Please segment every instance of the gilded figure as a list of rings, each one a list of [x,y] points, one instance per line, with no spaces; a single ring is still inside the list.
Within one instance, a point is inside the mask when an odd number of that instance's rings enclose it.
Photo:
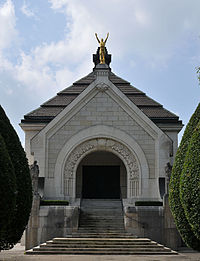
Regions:
[[[100,41],[97,35],[97,33],[95,33],[96,38],[99,44],[100,44],[100,48],[99,55],[100,64],[105,64],[105,45],[109,35],[109,33],[107,33],[107,36],[104,41],[102,37]]]

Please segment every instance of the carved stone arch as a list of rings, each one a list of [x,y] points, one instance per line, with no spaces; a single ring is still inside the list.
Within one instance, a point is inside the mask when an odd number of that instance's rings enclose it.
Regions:
[[[88,154],[92,152],[100,150],[107,151],[111,152],[119,157],[123,162],[126,168],[127,174],[127,198],[134,198],[139,196],[140,192],[140,187],[141,179],[139,162],[137,160],[136,156],[130,150],[127,146],[120,142],[111,138],[103,137],[99,138],[93,138],[85,141],[80,144],[73,149],[66,159],[64,166],[64,173],[63,177],[64,185],[64,197],[75,198],[75,190],[76,174],[77,168],[81,160]]]

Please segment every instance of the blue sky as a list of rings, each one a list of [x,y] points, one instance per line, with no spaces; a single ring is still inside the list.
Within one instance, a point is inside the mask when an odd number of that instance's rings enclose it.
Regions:
[[[200,66],[200,0],[194,0],[89,0],[0,0],[0,102],[9,117],[21,140],[24,144],[24,134],[18,124],[25,114],[37,108],[41,104],[69,85],[74,81],[90,73],[93,67],[92,54],[96,52],[98,45],[93,33],[97,32],[99,37],[105,38],[108,31],[110,34],[107,43],[107,49],[112,55],[112,61],[111,65],[112,71],[121,77],[131,82],[132,85],[143,91],[149,96],[162,104],[167,109],[179,115],[185,125],[199,103],[200,93],[195,67]]]

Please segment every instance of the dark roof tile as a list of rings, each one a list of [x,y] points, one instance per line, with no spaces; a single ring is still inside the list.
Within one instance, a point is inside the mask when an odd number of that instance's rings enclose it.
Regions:
[[[131,83],[119,77],[113,73],[111,72],[109,77],[110,81],[114,84],[120,84],[120,85],[124,84],[128,85]]]
[[[40,117],[50,117],[48,116],[54,117],[60,113],[66,106],[60,107],[61,106],[57,107],[53,106],[55,107],[40,107],[37,109],[33,111],[26,115],[25,114],[25,119],[30,119],[32,116],[33,118]]]
[[[58,95],[49,100],[41,105],[41,107],[54,106],[61,107],[59,106],[65,107],[74,100],[77,96],[78,95],[73,94],[71,95]]]
[[[44,103],[37,109],[31,112],[24,116],[24,120],[21,122],[48,122],[52,120],[56,116],[77,97],[81,93],[95,80],[95,73],[93,72],[73,83],[73,85],[65,89],[60,92],[56,96]],[[160,104],[147,96],[145,93],[130,85],[130,83],[115,75],[114,73],[110,72],[109,80],[121,91],[147,116],[154,122],[168,122],[182,124],[177,115],[167,110]]]
[[[178,118],[178,116],[170,112],[162,107],[142,107],[138,106],[141,110],[143,112],[150,118]]]
[[[162,105],[152,99],[145,95],[132,95],[128,94],[127,96],[135,105],[140,106],[162,106]]]
[[[96,78],[94,73],[93,72],[91,73],[86,76],[75,82],[74,81],[74,85],[88,85],[92,83],[95,79]]]

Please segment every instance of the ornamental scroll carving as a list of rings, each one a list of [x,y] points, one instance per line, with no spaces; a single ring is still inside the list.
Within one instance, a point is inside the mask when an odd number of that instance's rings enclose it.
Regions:
[[[77,166],[77,162],[85,155],[96,150],[101,150],[113,152],[115,154],[120,156],[120,157],[127,167],[127,171],[129,172],[129,181],[131,184],[131,181],[136,181],[139,185],[139,168],[135,157],[129,149],[121,143],[115,140],[110,139],[106,138],[94,138],[96,139],[89,140],[84,142],[74,149],[70,154],[66,160],[65,166],[64,169],[64,191],[65,195],[70,195],[72,192],[72,187],[70,189],[69,184],[72,186],[72,180],[74,179],[73,175],[75,171]]]
[[[96,85],[96,89],[100,92],[104,92],[108,90],[109,86],[107,84],[103,83],[100,83]]]

